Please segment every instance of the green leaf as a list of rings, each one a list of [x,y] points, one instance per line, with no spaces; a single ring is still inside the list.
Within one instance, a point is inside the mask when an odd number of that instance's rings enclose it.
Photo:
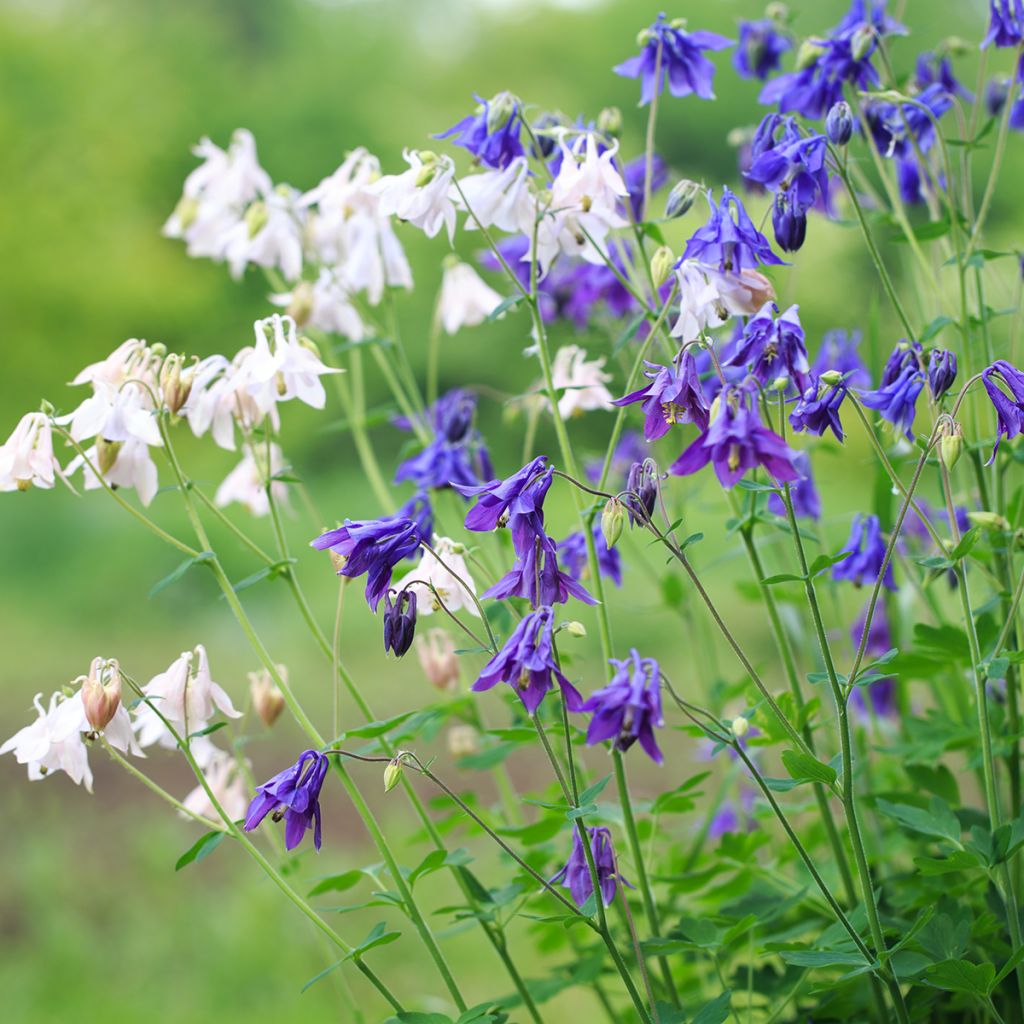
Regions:
[[[215,557],[214,552],[205,551],[188,558],[180,564],[170,573],[154,585],[149,592],[148,597],[152,598],[161,591],[184,576],[187,571],[195,565],[207,563]]]
[[[983,998],[987,996],[996,974],[994,965],[990,963],[977,965],[962,959],[949,959],[933,965],[926,972],[926,978],[933,985],[944,990],[974,995]]]
[[[981,532],[980,527],[972,527],[967,533],[963,535],[960,541],[952,551],[949,556],[951,560],[956,561],[963,559],[973,548],[980,538]]]
[[[518,305],[525,300],[525,296],[519,292],[516,293],[506,298],[501,302],[489,313],[485,319],[488,322],[493,322],[504,316],[504,314],[513,309]]]
[[[247,589],[265,579],[274,579],[283,573],[291,564],[295,564],[297,560],[293,558],[288,558],[264,567],[247,577],[232,585],[232,589],[237,592]]]
[[[766,578],[760,581],[763,585],[770,586],[786,582],[804,582],[805,577],[796,574],[786,573],[780,573]]]
[[[936,337],[945,327],[954,323],[953,319],[945,315],[941,315],[930,321],[922,330],[919,335],[919,340],[924,344]],[[955,263],[955,256],[953,260]]]
[[[895,819],[908,828],[922,834],[950,841],[957,846],[961,846],[961,826],[956,816],[946,803],[938,797],[932,796],[927,810],[906,804],[895,804],[878,797],[876,807],[883,813]]]
[[[965,850],[956,850],[951,853],[949,857],[944,858],[918,857],[913,860],[920,873],[925,876],[934,876],[971,870],[981,867],[978,857],[974,854]]]
[[[199,730],[189,734],[188,739],[196,738],[209,735],[227,726],[227,721],[220,721],[207,726]]]
[[[703,1006],[693,1018],[691,1024],[723,1024],[731,1013],[731,990],[726,990],[719,997]]]
[[[227,835],[224,831],[211,831],[206,833],[178,859],[175,865],[176,872],[191,863],[200,861],[214,851]]]
[[[495,830],[500,834],[512,837],[525,845],[536,845],[552,838],[562,829],[565,820],[557,817],[542,819],[532,824],[516,828],[499,828]]]
[[[782,761],[789,774],[797,783],[806,782],[816,782],[831,785],[837,780],[837,773],[832,767],[819,761],[811,755],[790,749],[782,752]]]
[[[853,551],[842,551],[834,555],[821,554],[813,560],[808,569],[808,573],[810,577],[814,577],[822,573],[836,564],[843,561],[852,555]]]
[[[374,738],[384,734],[397,725],[411,717],[416,712],[408,711],[384,720],[374,721],[343,733],[341,738]]]
[[[474,858],[463,848],[450,851],[439,849],[432,850],[409,875],[408,881],[412,886],[419,878],[447,867],[461,867],[471,862]]]
[[[583,791],[579,796],[579,805],[582,806],[592,803],[602,792],[607,785],[611,777],[610,773]]]
[[[948,217],[934,221],[930,221],[910,228],[914,238],[918,241],[928,241],[940,238],[949,233],[951,225]],[[891,241],[897,243],[906,243],[910,241],[902,231],[891,236]]]
[[[993,989],[997,986],[1024,961],[1024,945],[1021,945],[1010,957],[994,978],[991,987]]]
[[[337,875],[327,877],[318,882],[309,892],[307,896],[311,897],[328,892],[343,892],[355,886],[366,875],[362,869],[353,869]]]
[[[784,961],[795,966],[810,967],[849,966],[870,966],[861,954],[855,951],[841,950],[799,950],[797,951],[783,951],[779,954]]]

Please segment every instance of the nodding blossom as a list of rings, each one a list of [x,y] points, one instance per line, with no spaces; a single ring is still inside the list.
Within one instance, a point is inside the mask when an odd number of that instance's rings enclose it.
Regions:
[[[780,314],[774,303],[767,303],[746,324],[736,348],[723,362],[723,366],[743,366],[766,387],[771,385],[780,377],[788,378],[802,391],[809,383],[809,368],[804,332],[799,317],[799,306],[793,305]]]
[[[850,553],[848,557],[832,566],[833,579],[852,582],[857,586],[875,583],[885,560],[887,548],[877,516],[857,513],[854,517],[848,542],[842,550]],[[883,585],[891,591],[896,591],[891,558],[885,569]]]
[[[465,326],[475,326],[484,322],[503,301],[503,297],[484,282],[471,266],[456,259],[445,266],[440,294],[438,309],[441,324],[448,335],[453,335]]]
[[[614,900],[619,882],[633,888],[618,872],[610,831],[606,826],[587,827],[587,838],[595,865],[598,884],[603,904],[608,907]],[[573,847],[567,863],[550,881],[563,884],[569,891],[576,905],[583,908],[594,894],[593,879],[590,872],[588,861],[579,830],[573,832]]]
[[[661,698],[661,676],[659,664],[654,658],[642,658],[634,648],[627,659],[610,659],[615,672],[609,684],[593,693],[583,706],[583,710],[592,713],[587,734],[587,744],[591,745],[609,740],[617,751],[626,751],[636,742],[655,763],[661,764],[664,758],[656,742],[654,729],[664,726]]]
[[[612,396],[605,385],[612,379],[611,375],[604,372],[605,356],[594,360],[588,360],[586,351],[578,345],[562,346],[556,354],[551,367],[553,389],[561,392],[557,406],[558,414],[562,420],[581,415],[587,411],[610,410],[614,404]]]
[[[520,137],[522,129],[521,106],[518,100],[506,91],[498,94],[489,101],[476,97],[479,105],[475,113],[464,118],[445,131],[436,135],[438,139],[452,138],[453,143],[466,149],[488,167],[502,169],[524,152]]]
[[[580,530],[570,534],[556,545],[558,561],[568,575],[578,582],[583,580],[589,575],[589,554],[585,536]],[[601,528],[600,521],[595,521],[591,531],[596,551],[599,570],[602,576],[609,578],[617,586],[621,586],[622,580],[621,556],[616,548],[609,548]]]
[[[239,764],[238,758],[228,752],[217,749],[203,770],[206,784],[229,819],[237,821],[245,817],[250,801],[248,784]],[[181,800],[185,809],[213,821],[219,820],[219,814],[204,786],[200,783]]]
[[[316,281],[299,281],[291,291],[272,295],[271,302],[284,309],[300,328],[306,326],[329,333],[340,335],[352,341],[361,341],[367,336],[368,330],[352,301],[353,292],[336,267],[321,267]]]
[[[456,613],[460,611],[479,617],[479,612],[473,597],[476,593],[476,587],[465,558],[465,548],[447,537],[435,537],[431,545],[434,550],[425,550],[419,563],[402,578],[394,583],[394,590],[414,592],[418,599],[418,613],[422,616],[429,615],[442,609],[439,600],[449,612]]]
[[[525,157],[518,157],[503,168],[465,176],[459,180],[455,201],[457,206],[468,213],[463,226],[468,231],[494,227],[507,232],[520,232],[523,237],[512,241],[520,241],[526,249],[537,213],[537,201],[530,187],[531,173]]]
[[[306,750],[295,763],[256,788],[257,792],[249,806],[244,825],[245,831],[253,831],[272,811],[274,820],[285,819],[285,847],[290,851],[300,844],[307,831],[312,828],[314,845],[318,852],[321,846],[321,814],[319,798],[328,767],[328,756],[313,750]]]
[[[385,652],[392,651],[396,657],[401,657],[407,652],[413,641],[415,633],[417,609],[417,596],[415,592],[411,589],[399,589],[394,603],[391,599],[391,591],[386,592],[384,596],[385,609],[383,615],[383,640]]]
[[[1018,47],[1024,39],[1024,0],[989,0],[990,14],[990,23],[988,31],[981,44],[981,49],[993,45],[998,48]]]
[[[989,463],[993,461],[1002,438],[1012,439],[1024,431],[1024,373],[1005,360],[998,360],[982,372],[982,380],[986,393],[996,412],[997,418],[997,437]],[[1003,384],[1006,390],[999,387],[999,383]]]
[[[798,398],[789,417],[790,423],[794,431],[811,433],[821,436],[827,430],[831,430],[838,441],[842,442],[845,436],[839,414],[840,407],[849,390],[842,381],[829,382],[811,373],[806,386]]]
[[[385,215],[393,215],[412,224],[432,239],[444,226],[450,243],[453,239],[456,223],[456,212],[453,182],[455,170],[451,158],[426,151],[405,150],[403,155],[410,169],[398,175],[386,175],[368,187],[379,199],[379,211]]]
[[[723,185],[721,201],[716,205],[711,190],[706,193],[711,212],[709,220],[690,237],[677,268],[684,260],[693,259],[730,274],[739,274],[760,265],[779,265],[784,262],[774,254],[768,241],[756,228],[738,197],[727,187]]]
[[[267,491],[268,487],[276,503],[287,503],[288,495],[286,484],[273,478],[287,467],[281,448],[273,442],[269,448],[269,458],[266,444],[259,443],[254,445],[246,444],[243,448],[243,458],[220,484],[214,496],[214,504],[221,508],[235,502],[242,504],[255,516],[262,517],[270,514],[270,501]]]
[[[789,37],[779,31],[777,23],[771,19],[767,18],[755,21],[743,20],[739,22],[739,38],[737,48],[733,55],[733,65],[739,75],[744,78],[754,78],[763,81],[780,68],[782,55],[792,49],[793,43]]]
[[[10,436],[0,448],[0,491],[25,491],[34,485],[45,489],[53,488],[56,476],[64,477],[53,450],[52,425],[48,415],[37,412],[24,415]]]
[[[243,372],[246,389],[261,410],[266,414],[280,402],[297,399],[316,409],[324,409],[327,395],[320,377],[342,371],[324,365],[311,342],[299,339],[294,319],[288,316],[274,315],[254,323],[255,345],[245,361]]]
[[[556,545],[541,527],[537,527],[527,520],[522,520],[518,526],[514,525],[512,531],[516,560],[511,570],[481,596],[487,598],[500,599],[514,596],[528,599],[533,607],[566,603],[571,596],[588,604],[597,604],[596,600],[580,585],[571,573],[564,572],[559,568],[558,551]]]
[[[641,401],[645,417],[643,432],[648,441],[663,437],[673,424],[692,423],[702,430],[707,429],[709,413],[693,354],[685,349],[671,368],[645,361],[645,376],[650,380],[649,384],[614,401],[618,407]]]

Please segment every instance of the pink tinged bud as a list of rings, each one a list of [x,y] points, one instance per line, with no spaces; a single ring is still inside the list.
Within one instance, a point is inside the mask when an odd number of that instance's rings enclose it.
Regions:
[[[442,628],[435,628],[428,631],[425,638],[418,638],[415,642],[416,651],[422,669],[429,682],[440,691],[452,692],[457,688],[460,676],[459,659],[455,652],[455,646],[449,635]]]
[[[479,732],[472,726],[463,724],[451,727],[447,734],[447,745],[449,754],[455,758],[468,756],[478,753],[480,749],[480,743]]]
[[[265,669],[259,672],[249,673],[250,693],[253,706],[261,720],[267,728],[272,727],[285,708],[285,699],[281,691],[271,678],[269,672]],[[283,679],[287,681],[287,671],[284,665],[277,665],[277,671]]]
[[[114,717],[121,703],[121,682],[118,662],[95,658],[91,664],[89,676],[82,681],[81,698],[87,720],[91,728],[97,732],[104,730]]]

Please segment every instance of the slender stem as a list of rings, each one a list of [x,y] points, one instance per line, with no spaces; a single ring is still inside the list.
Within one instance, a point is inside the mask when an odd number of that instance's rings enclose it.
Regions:
[[[647,215],[651,194],[653,163],[658,103],[662,85],[663,40],[660,36],[656,52],[654,72],[654,79],[655,87],[649,108],[644,157],[643,216]]]

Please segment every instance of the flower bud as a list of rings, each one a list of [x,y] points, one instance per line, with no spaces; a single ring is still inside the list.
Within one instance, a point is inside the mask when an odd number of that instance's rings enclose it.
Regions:
[[[101,658],[95,658],[91,664],[89,675],[82,680],[81,696],[86,718],[91,728],[100,733],[110,722],[116,713],[121,702],[121,681],[119,667],[116,660],[107,661]]]
[[[313,285],[307,281],[302,281],[296,285],[291,294],[286,313],[292,317],[298,327],[302,327],[308,322],[313,310]]]
[[[601,521],[601,529],[606,545],[609,549],[613,548],[621,535],[625,524],[626,515],[622,503],[614,496],[607,501],[602,512]]]
[[[958,369],[957,359],[954,353],[948,350],[940,349],[933,349],[929,355],[927,374],[929,385],[935,399],[941,398],[950,388],[956,380]]]
[[[458,686],[460,674],[459,660],[452,640],[445,630],[436,627],[429,630],[424,638],[416,639],[415,647],[421,667],[428,681],[437,689],[448,692],[454,691]]]
[[[195,364],[186,365],[183,356],[173,353],[164,360],[160,373],[159,382],[164,402],[168,410],[175,415],[181,410],[189,396],[196,373]]]
[[[730,727],[734,736],[739,739],[746,735],[750,727],[749,720],[742,716],[737,716],[731,723]]]
[[[671,275],[675,259],[673,251],[667,246],[663,245],[656,250],[651,259],[650,267],[652,278],[656,287],[660,287]]]
[[[1000,115],[1007,101],[1010,87],[1010,80],[1003,76],[991,78],[985,88],[984,100],[986,111],[990,117],[996,117]]]
[[[560,628],[576,638],[585,638],[587,634],[584,624],[576,620],[571,620],[562,624]]]
[[[256,672],[248,673],[251,700],[256,713],[267,728],[272,727],[285,708],[285,700],[281,691],[273,681],[267,668]],[[281,678],[287,682],[287,668],[283,665],[277,665],[276,669]]]
[[[665,216],[671,220],[685,215],[690,209],[701,190],[701,186],[692,180],[684,178],[678,181],[672,188],[666,201]]]
[[[454,758],[464,757],[478,753],[480,749],[479,733],[472,725],[460,724],[450,728],[447,733],[447,746],[449,754]]]
[[[99,436],[96,440],[96,461],[101,474],[106,475],[113,467],[117,460],[118,455],[122,447],[122,441],[111,441]]]
[[[823,40],[811,37],[803,41],[797,52],[795,70],[803,70],[812,66],[827,50],[827,46]]]
[[[649,460],[643,462],[636,462],[631,465],[627,478],[626,490],[631,493],[627,503],[631,524],[638,520],[645,524],[653,514],[658,492],[656,474]]]
[[[506,126],[515,113],[519,104],[518,98],[508,91],[503,91],[493,96],[488,105],[487,128],[488,134],[492,134]]]
[[[403,766],[400,754],[389,762],[384,771],[384,787],[386,793],[394,789],[401,781]]]
[[[854,124],[852,110],[846,101],[840,100],[831,107],[827,114],[825,123],[826,133],[829,141],[836,146],[845,146],[849,141],[852,135]]]
[[[788,21],[789,17],[789,10],[786,4],[779,2],[772,2],[767,5],[765,11],[765,17],[773,21],[783,23]]]
[[[250,205],[245,211],[244,220],[247,228],[248,236],[252,240],[263,228],[267,224],[269,217],[266,205],[262,200],[257,200]]]
[[[819,375],[820,382],[831,388],[836,386],[841,383],[844,375],[841,371],[835,370],[827,370]]]
[[[597,119],[597,127],[600,132],[613,137],[617,137],[621,132],[623,123],[623,119],[621,111],[618,107],[606,107],[600,112]]]
[[[1007,531],[1010,527],[1008,520],[1003,516],[993,512],[987,511],[969,511],[967,514],[969,520],[973,523],[986,529],[1002,531]]]
[[[962,429],[958,422],[953,428],[951,432],[942,436],[939,443],[940,458],[947,471],[951,471],[961,456],[964,445]]]
[[[855,61],[860,61],[867,57],[874,48],[877,34],[873,24],[863,22],[854,32],[850,40],[851,55]]]

